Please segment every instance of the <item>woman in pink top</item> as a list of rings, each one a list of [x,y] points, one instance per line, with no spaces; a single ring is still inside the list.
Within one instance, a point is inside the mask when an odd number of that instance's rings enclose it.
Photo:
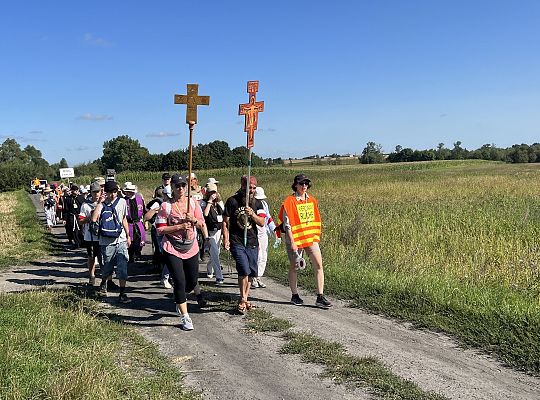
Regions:
[[[156,218],[156,227],[159,235],[163,235],[162,243],[164,255],[174,286],[174,295],[177,311],[181,316],[181,323],[180,327],[184,330],[193,330],[193,324],[188,314],[186,294],[197,288],[199,268],[199,248],[196,238],[196,227],[200,226],[206,241],[208,234],[201,209],[197,201],[189,198],[189,211],[188,213],[187,182],[183,176],[175,174],[171,179],[171,185],[173,189],[173,199],[169,202],[163,202]],[[200,292],[197,296],[200,306],[202,298]]]

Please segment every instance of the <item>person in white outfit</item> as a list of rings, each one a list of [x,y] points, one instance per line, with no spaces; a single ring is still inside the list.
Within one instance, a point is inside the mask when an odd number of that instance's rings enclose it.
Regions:
[[[257,277],[253,278],[251,284],[251,288],[265,288],[266,286],[261,279],[264,274],[266,267],[268,255],[268,249],[269,235],[275,236],[276,226],[271,216],[268,203],[266,201],[267,198],[263,188],[259,186],[256,189],[254,198],[260,200],[263,205],[266,214],[264,226],[257,226],[258,230],[259,251],[258,252],[258,272]],[[282,240],[277,238],[276,238],[276,240]]]
[[[222,231],[224,204],[217,189],[216,183],[207,183],[204,197],[200,204],[202,209],[208,231],[210,259],[207,265],[207,276],[212,279],[215,275],[216,285],[221,286],[224,281],[220,259],[220,250],[222,238]]]

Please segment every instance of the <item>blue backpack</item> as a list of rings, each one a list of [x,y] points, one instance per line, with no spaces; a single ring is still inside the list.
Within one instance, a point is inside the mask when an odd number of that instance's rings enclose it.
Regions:
[[[121,235],[123,228],[122,221],[120,221],[115,208],[121,198],[117,198],[112,204],[107,204],[103,203],[103,207],[101,213],[99,223],[99,235],[103,237],[117,238]]]

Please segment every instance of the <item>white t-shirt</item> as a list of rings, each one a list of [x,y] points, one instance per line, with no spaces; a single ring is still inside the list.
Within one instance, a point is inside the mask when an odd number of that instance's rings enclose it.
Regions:
[[[127,241],[127,236],[124,228],[118,238],[113,238],[100,236],[99,241],[100,245],[105,245],[115,244]],[[127,216],[127,204],[124,198],[119,198],[119,200],[115,207],[120,223],[122,223],[123,219]],[[112,202],[114,203],[118,198],[118,197]]]
[[[81,206],[79,216],[83,218],[90,218],[93,211],[96,206],[96,202],[90,203],[85,201]],[[89,228],[90,224],[89,222],[82,224],[83,233],[85,241],[99,241],[99,236],[95,236],[91,235]]]

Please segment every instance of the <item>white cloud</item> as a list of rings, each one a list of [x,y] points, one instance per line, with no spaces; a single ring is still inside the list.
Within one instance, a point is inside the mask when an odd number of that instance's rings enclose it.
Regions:
[[[83,37],[84,42],[88,44],[89,45],[100,47],[110,47],[114,45],[115,44],[103,38],[97,37],[90,33],[85,33]]]
[[[28,143],[31,142],[44,142],[48,141],[46,139],[31,137],[22,136],[18,135],[0,135],[0,140],[4,139],[8,139],[8,138],[16,140],[18,142]]]
[[[79,147],[71,148],[66,148],[66,151],[70,152],[71,151],[83,151],[91,149],[91,147],[87,146],[77,146]]]
[[[106,115],[94,114],[90,113],[86,113],[81,115],[76,119],[82,120],[93,121],[97,121],[112,120],[113,118],[112,116]]]
[[[146,137],[162,138],[180,136],[181,134],[182,133],[170,132],[159,132],[157,133],[151,133],[146,135]]]

